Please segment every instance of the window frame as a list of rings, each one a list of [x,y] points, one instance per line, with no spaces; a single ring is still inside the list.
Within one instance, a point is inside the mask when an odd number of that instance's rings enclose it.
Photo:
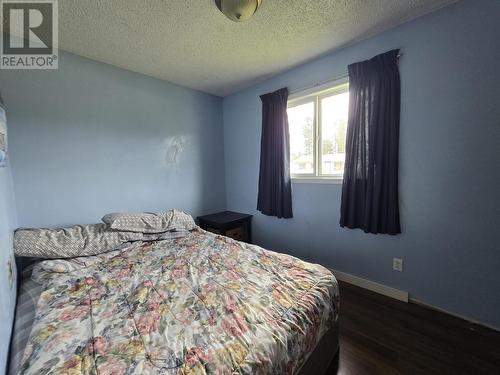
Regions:
[[[312,102],[314,103],[313,136],[313,173],[307,174],[291,174],[291,179],[293,183],[342,183],[343,179],[343,174],[321,174],[322,164],[322,159],[321,144],[322,146],[321,105],[322,99],[349,91],[349,85],[348,76],[307,89],[299,91],[289,95],[286,109]]]
[[[315,174],[317,162],[317,156],[316,158],[318,144],[317,143],[318,134],[317,133],[317,123],[316,125],[317,117],[317,103],[314,97],[310,96],[306,96],[304,97],[300,97],[296,99],[288,100],[287,105],[287,109],[306,104],[313,103],[314,108],[313,109],[314,116],[313,121],[313,172],[309,173],[293,174],[292,179],[296,178],[300,179],[311,178],[315,177]],[[292,103],[292,105],[289,104]]]

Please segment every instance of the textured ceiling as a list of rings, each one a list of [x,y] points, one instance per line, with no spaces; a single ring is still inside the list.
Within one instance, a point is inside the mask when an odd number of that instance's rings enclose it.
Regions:
[[[261,7],[251,20],[243,23],[234,23],[221,14],[212,0],[59,0],[59,47],[64,50],[93,59],[220,96],[227,95],[258,81],[339,47],[368,36],[451,3],[452,0],[264,0]]]

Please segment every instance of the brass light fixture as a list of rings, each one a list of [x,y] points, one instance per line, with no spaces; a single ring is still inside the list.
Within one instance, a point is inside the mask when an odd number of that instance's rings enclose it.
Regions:
[[[236,22],[240,22],[245,21],[252,17],[257,10],[260,6],[263,0],[215,0],[216,5],[223,14],[231,20]]]

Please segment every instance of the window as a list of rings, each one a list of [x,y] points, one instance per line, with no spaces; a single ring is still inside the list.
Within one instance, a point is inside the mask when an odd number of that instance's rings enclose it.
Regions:
[[[290,159],[291,177],[296,180],[315,180],[342,179],[344,168],[346,135],[348,114],[349,88],[348,84],[345,80],[332,86],[331,84],[323,89],[317,87],[314,92],[303,92],[290,96],[288,103],[288,115],[290,135]]]

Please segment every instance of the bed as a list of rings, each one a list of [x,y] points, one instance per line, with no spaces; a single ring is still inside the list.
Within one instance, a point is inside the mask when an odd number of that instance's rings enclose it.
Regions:
[[[89,256],[39,261],[33,268],[30,282],[39,285],[36,312],[18,308],[11,360],[11,373],[32,374],[177,374],[323,374],[338,352],[338,285],[332,273],[322,266],[304,262],[291,256],[274,252],[207,232],[196,227],[182,235],[164,239],[141,240],[128,243],[116,250]],[[18,324],[25,314],[34,316],[32,327],[23,326],[23,335]]]

